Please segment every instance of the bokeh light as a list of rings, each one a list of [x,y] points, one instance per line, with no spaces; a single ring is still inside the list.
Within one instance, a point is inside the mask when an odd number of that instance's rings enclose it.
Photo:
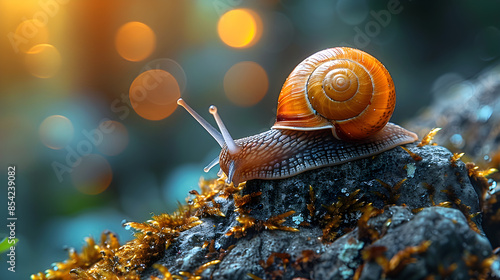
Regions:
[[[46,118],[41,124],[39,128],[39,132],[40,138],[43,144],[48,147],[52,149],[60,149],[68,145],[73,138],[74,134],[74,128],[72,123],[69,119],[64,116],[58,115],[53,115]]]
[[[260,38],[262,34],[262,21],[259,15],[255,12],[249,9],[233,9],[222,15],[218,23],[218,34],[222,41],[229,46],[236,48],[241,48],[253,46]]]
[[[150,27],[143,23],[139,22],[128,22],[120,27],[115,38],[115,43],[118,53],[125,59],[131,61],[140,61],[145,59],[154,51],[156,44],[156,37],[154,31]]]
[[[57,73],[60,68],[61,64],[61,56],[59,52],[53,45],[47,44],[38,44],[29,49],[26,54],[25,60],[27,69],[33,76],[41,78],[48,78],[53,77]]]
[[[257,63],[250,61],[243,61],[245,62],[240,62],[232,66],[226,73],[224,80],[224,91],[229,100],[230,100],[237,105],[242,106],[252,106],[259,102],[267,93],[269,83],[266,71]]]
[[[440,77],[436,78],[431,88],[431,92],[433,93],[435,101],[438,102],[442,102],[446,103],[451,102],[457,102],[461,100],[470,98],[471,90],[468,90],[467,82],[463,76],[457,73],[453,72],[449,72],[441,75]],[[464,90],[458,90],[460,89],[466,89]],[[464,87],[462,86],[467,85]]]
[[[187,83],[187,77],[185,72],[182,66],[176,61],[172,59],[168,58],[158,58],[160,59],[155,59],[149,62],[142,68],[141,72],[143,72],[154,69],[158,69],[163,70],[173,75],[179,86],[182,95],[185,90]]]
[[[36,19],[29,19],[21,22],[18,26],[11,40],[12,40],[13,46],[16,51],[26,52],[36,45],[48,43],[49,37],[49,33],[47,28],[45,24],[40,21]]]
[[[153,69],[144,72],[137,76],[130,86],[129,93],[130,101],[134,110],[142,117],[149,120],[160,120],[165,118],[174,112],[177,106],[176,100],[180,97],[180,89],[175,77],[168,72],[160,69]]]
[[[101,193],[108,188],[112,180],[112,171],[109,163],[103,156],[96,154],[88,154],[79,159],[82,160],[75,166],[71,174],[71,178],[74,185],[79,191],[85,194],[94,195]]]
[[[122,123],[115,121],[108,120],[103,122],[98,126],[103,133],[103,137],[101,142],[97,145],[97,149],[102,153],[109,156],[114,156],[120,154],[127,146],[129,142],[129,138],[128,131]]]

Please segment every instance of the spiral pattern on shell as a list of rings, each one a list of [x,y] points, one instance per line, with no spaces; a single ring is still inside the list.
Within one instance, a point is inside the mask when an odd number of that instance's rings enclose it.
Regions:
[[[395,91],[392,79],[385,67],[377,59],[362,51],[355,49],[342,47],[323,50],[307,58],[294,69],[287,79],[279,96],[276,123],[272,128],[300,130],[315,130],[331,128],[335,137],[339,139],[362,139],[373,135],[382,129],[388,122],[395,108]]]

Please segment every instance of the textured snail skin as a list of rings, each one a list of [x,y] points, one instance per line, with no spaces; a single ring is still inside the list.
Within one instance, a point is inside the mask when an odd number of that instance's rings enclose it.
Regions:
[[[290,177],[305,171],[331,165],[335,165],[375,155],[400,145],[413,142],[418,139],[417,135],[395,124],[389,123],[377,133],[362,140],[343,141],[335,138],[330,129],[307,131],[272,129],[259,134],[236,140],[236,144],[241,146],[241,152],[235,155],[228,153],[227,146],[223,146],[219,159],[220,166],[225,174],[229,174],[229,166],[234,163],[234,170],[232,180],[235,185],[241,182],[253,179],[276,179]]]

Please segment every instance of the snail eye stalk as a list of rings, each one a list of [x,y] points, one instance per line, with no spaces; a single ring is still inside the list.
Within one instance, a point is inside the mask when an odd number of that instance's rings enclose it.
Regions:
[[[195,111],[181,98],[179,98],[177,102],[177,104],[183,107],[186,111],[192,115],[194,119],[198,121],[202,127],[204,127],[207,132],[215,139],[220,146],[221,147],[223,147],[225,143],[224,144],[224,139],[221,133],[218,131],[209,123]],[[219,163],[219,158],[217,157],[209,163],[204,169],[205,172],[208,172],[212,168]]]
[[[217,142],[222,148],[224,144],[225,144],[224,139],[221,133],[218,131],[209,123],[195,111],[181,98],[179,98],[177,102],[177,104],[183,107],[187,112],[191,114],[194,119],[201,125],[205,128],[205,129]]]
[[[209,112],[213,115],[218,126],[221,132],[220,132],[209,123],[195,111],[180,97],[176,103],[184,108],[187,112],[191,114],[194,119],[216,140],[218,144],[222,147],[226,145],[230,154],[233,155],[241,151],[241,147],[236,144],[225,126],[222,120],[217,112],[217,108],[213,105],[209,107]],[[219,164],[219,158],[217,157],[208,164],[204,169],[205,172],[207,172],[216,165]],[[230,167],[228,178],[229,183],[234,175],[235,167],[234,169],[234,162]]]
[[[216,106],[212,105],[209,107],[209,111],[214,117],[221,133],[222,133],[223,139],[228,148],[229,154],[233,155],[237,154],[241,149],[241,147],[236,144],[231,136],[229,132],[226,128],[222,120],[217,112],[217,110]]]

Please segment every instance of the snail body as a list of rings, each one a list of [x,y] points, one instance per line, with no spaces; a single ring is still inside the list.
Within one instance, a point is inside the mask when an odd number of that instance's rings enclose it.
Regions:
[[[305,171],[326,166],[334,165],[372,156],[400,145],[413,142],[418,139],[417,135],[397,125],[388,122],[395,107],[395,92],[392,79],[383,65],[370,55],[359,50],[348,48],[333,48],[318,52],[307,58],[294,69],[285,82],[278,99],[277,120],[271,129],[262,133],[233,141],[219,116],[215,106],[211,106],[209,112],[213,114],[221,132],[220,133],[186,104],[182,99],[178,101],[216,140],[221,147],[221,155],[206,167],[205,171],[219,163],[222,171],[227,175],[227,182],[237,184],[250,179],[275,179],[289,177]]]

